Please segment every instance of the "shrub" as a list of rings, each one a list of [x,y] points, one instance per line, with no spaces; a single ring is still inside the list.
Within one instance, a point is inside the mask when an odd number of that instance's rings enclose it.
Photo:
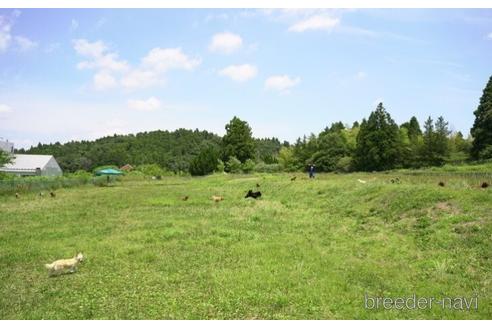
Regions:
[[[259,162],[261,163],[257,163],[255,167],[255,171],[261,173],[273,173],[282,171],[282,165],[280,164],[267,164],[263,162]]]
[[[335,169],[338,172],[342,172],[346,173],[352,171],[353,167],[353,161],[352,157],[348,156],[343,156],[345,157],[341,157],[336,164]]]
[[[225,170],[225,166],[224,162],[220,159],[219,158],[217,164],[216,168],[216,172],[223,173]]]
[[[247,159],[242,165],[242,171],[245,173],[251,173],[255,168],[255,164],[253,160],[249,159]]]
[[[158,165],[156,164],[145,164],[137,166],[137,167],[134,171],[140,172],[147,176],[158,176],[169,175],[169,173]]]
[[[226,163],[226,171],[232,173],[241,173],[241,163],[235,156],[231,156],[227,162]]]
[[[483,150],[479,152],[479,158],[482,159],[492,159],[492,145],[487,145]]]
[[[216,169],[219,156],[218,152],[211,146],[201,151],[190,163],[189,171],[192,176],[196,176],[205,175],[212,173]]]

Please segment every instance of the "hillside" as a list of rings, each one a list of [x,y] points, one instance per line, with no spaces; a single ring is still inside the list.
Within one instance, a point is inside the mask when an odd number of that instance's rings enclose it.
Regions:
[[[311,181],[304,174],[291,181],[291,175],[214,175],[203,178],[166,177],[162,181],[142,180],[125,180],[112,187],[83,187],[57,190],[57,198],[43,198],[34,193],[0,198],[0,218],[0,319],[86,319],[90,318],[189,319],[223,318],[234,319],[256,318],[329,319],[436,318],[459,319],[490,318],[492,314],[492,263],[490,258],[492,226],[492,189],[478,187],[484,176],[466,177],[455,175],[414,175],[401,173],[369,174],[321,174]],[[414,294],[420,297],[478,297],[478,309],[465,310],[433,308],[424,310],[364,309],[364,296],[410,297]],[[56,259],[68,257],[81,250],[88,257],[75,274],[49,278],[43,265]],[[244,199],[245,191],[255,188],[257,182],[264,196],[260,200]],[[222,195],[225,199],[217,204],[210,200],[212,195]],[[180,199],[185,195],[190,196],[186,202]],[[399,183],[390,182],[398,176]]]

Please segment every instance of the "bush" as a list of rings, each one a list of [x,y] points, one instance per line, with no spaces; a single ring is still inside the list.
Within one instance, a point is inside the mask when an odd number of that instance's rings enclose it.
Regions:
[[[156,164],[146,164],[142,165],[139,165],[134,171],[140,172],[147,176],[157,176],[170,175],[169,173],[158,165]],[[135,173],[132,174],[135,175]]]
[[[353,169],[353,161],[352,157],[348,156],[343,156],[345,157],[341,157],[336,164],[335,169],[338,172],[342,172],[346,173],[352,171]]]
[[[233,156],[232,155],[226,163],[226,171],[230,173],[241,173],[241,162],[235,157]]]
[[[189,171],[192,176],[197,176],[206,175],[212,173],[216,169],[219,157],[218,152],[212,147],[208,147],[200,152],[190,163]]]
[[[255,171],[261,173],[270,173],[281,172],[282,170],[282,165],[280,164],[267,164],[263,162],[259,162],[261,163],[257,163],[255,167]]]
[[[219,158],[217,164],[216,168],[216,172],[223,173],[225,170],[225,166],[224,162],[220,159]]]
[[[492,145],[487,145],[481,152],[480,150],[479,157],[481,159],[492,159]]]
[[[255,164],[253,160],[249,159],[247,159],[242,165],[242,171],[245,173],[251,173],[255,168]]]

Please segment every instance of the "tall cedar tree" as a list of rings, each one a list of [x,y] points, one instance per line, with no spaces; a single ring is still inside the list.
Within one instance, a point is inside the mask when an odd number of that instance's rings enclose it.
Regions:
[[[409,138],[412,143],[415,143],[418,137],[422,136],[422,132],[420,128],[419,122],[415,116],[412,116],[409,122],[404,123],[400,126],[407,129]]]
[[[355,154],[355,159],[358,169],[364,171],[375,171],[386,170],[394,168],[398,160],[398,154],[400,146],[400,142],[398,125],[394,122],[390,115],[380,102],[375,111],[372,112],[368,120],[362,122],[359,133],[357,137],[357,144]]]
[[[476,159],[487,158],[492,158],[492,76],[491,76],[483,92],[478,108],[474,111],[475,119],[473,126],[471,130],[471,134],[474,138],[471,153],[472,157]],[[488,149],[488,151],[484,150]]]
[[[248,159],[254,159],[255,155],[255,143],[253,138],[251,129],[247,122],[241,120],[235,116],[225,127],[226,133],[222,140],[223,150],[223,161],[226,162],[233,156],[243,163]]]
[[[423,144],[420,153],[420,162],[425,165],[430,166],[438,165],[443,165],[449,154],[449,148],[448,137],[450,133],[448,129],[448,122],[444,121],[444,117],[440,116],[434,125],[431,116],[424,122]]]

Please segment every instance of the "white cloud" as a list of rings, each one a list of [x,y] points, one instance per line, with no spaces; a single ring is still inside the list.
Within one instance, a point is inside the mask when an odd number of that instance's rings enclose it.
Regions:
[[[84,39],[73,40],[73,45],[75,50],[78,54],[88,59],[77,63],[77,69],[92,69],[97,71],[93,78],[94,87],[99,90],[103,90],[119,86],[125,89],[134,89],[150,87],[164,81],[164,74],[172,69],[192,70],[201,64],[201,59],[197,57],[192,57],[186,54],[179,48],[153,48],[146,56],[142,58],[139,66],[133,67],[127,61],[119,59],[119,55],[115,52],[110,52],[109,48],[104,42],[100,41],[90,42]]]
[[[73,19],[71,20],[70,29],[71,31],[75,31],[79,26],[79,22],[77,20]]]
[[[211,42],[209,45],[209,50],[213,52],[223,53],[226,54],[230,54],[238,50],[242,47],[243,43],[242,39],[239,35],[228,32],[223,32],[225,33],[221,33],[215,34],[212,38]]]
[[[128,100],[127,104],[130,109],[133,109],[139,111],[153,111],[158,109],[162,106],[161,105],[160,101],[156,98],[155,97],[151,97],[145,100],[138,100],[132,99],[134,100]]]
[[[181,48],[169,48],[165,49],[159,48],[154,48],[149,52],[147,56],[142,59],[142,64],[147,67],[154,69],[161,72],[165,72],[172,69],[179,69],[192,70],[202,62],[199,58],[191,58],[182,52]]]
[[[33,49],[37,47],[38,45],[37,43],[33,41],[28,38],[21,36],[16,36],[15,39],[15,41],[20,51],[25,52]]]
[[[102,41],[90,42],[85,39],[77,39],[73,41],[74,48],[78,54],[83,56],[90,57],[95,57],[93,58],[99,57],[103,55],[103,53],[107,51],[107,47]]]
[[[487,37],[487,38],[492,40],[492,32],[488,34]]]
[[[95,89],[100,90],[104,90],[116,87],[118,83],[116,79],[111,72],[123,72],[128,71],[129,67],[128,62],[118,59],[118,54],[107,50],[110,49],[102,41],[90,42],[84,39],[73,40],[73,45],[76,52],[80,55],[88,58],[88,60],[77,63],[77,69],[95,69],[99,71],[93,76],[93,84]]]
[[[157,73],[149,70],[135,69],[124,75],[121,80],[121,84],[124,88],[129,89],[147,88],[156,84],[163,80],[163,79],[159,77]]]
[[[126,61],[118,60],[118,55],[114,53],[108,53],[110,54],[105,54],[99,57],[95,57],[89,61],[83,61],[78,63],[77,66],[78,69],[101,69],[113,71],[125,71],[129,69],[129,65]]]
[[[274,76],[271,76],[265,80],[265,89],[269,90],[276,90],[282,92],[286,92],[291,88],[295,86],[300,83],[301,79],[299,77],[293,78],[292,78],[287,75],[278,75]]]
[[[6,51],[8,48],[10,44],[12,38],[11,33],[11,26],[10,22],[6,21],[8,20],[2,16],[0,16],[0,53]]]
[[[239,82],[243,82],[251,79],[256,76],[258,71],[256,67],[252,65],[248,64],[244,64],[242,65],[232,65],[225,68],[219,71],[219,75],[228,77],[235,81]]]
[[[117,82],[116,80],[109,72],[105,71],[101,71],[97,73],[96,73],[93,78],[94,87],[98,90],[103,90],[113,88],[117,86]]]
[[[8,113],[12,112],[12,108],[9,106],[5,104],[0,104],[0,114]]]
[[[359,81],[364,80],[366,77],[367,79],[367,73],[363,71],[359,71],[355,76],[355,79]]]
[[[288,31],[295,32],[302,32],[310,30],[325,30],[330,31],[340,23],[340,19],[322,15],[316,15],[298,22],[294,24],[289,27]]]

